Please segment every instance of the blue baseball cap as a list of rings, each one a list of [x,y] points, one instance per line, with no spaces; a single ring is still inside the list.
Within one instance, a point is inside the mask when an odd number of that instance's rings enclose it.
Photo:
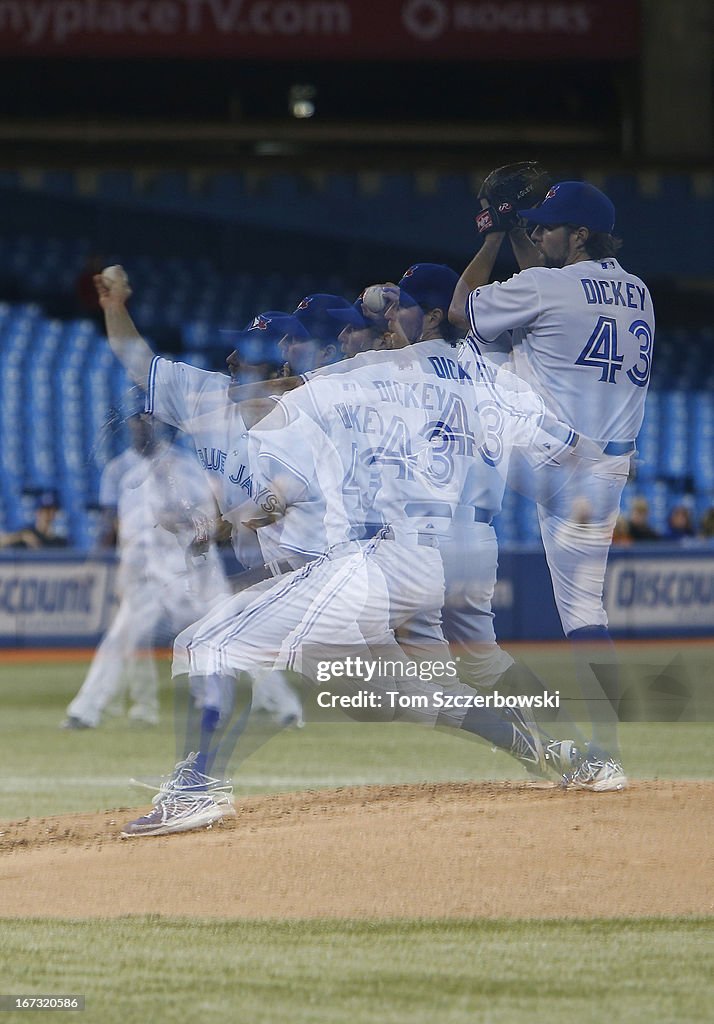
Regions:
[[[243,363],[253,365],[271,364],[280,365],[284,360],[278,343],[287,335],[306,340],[310,337],[298,320],[287,312],[270,310],[259,314],[253,318],[242,331],[220,331],[234,346]]]
[[[352,305],[342,296],[324,293],[316,293],[303,298],[296,308],[292,316],[301,326],[307,338],[315,340],[328,344],[336,344],[338,335],[341,329],[334,315],[335,311],[353,309]]]
[[[282,311],[274,311],[270,310],[259,314],[252,319],[242,331],[228,330],[219,332],[236,342],[263,342],[267,344],[273,344],[279,341],[286,335],[296,336],[306,341],[309,335],[297,317]]]
[[[569,224],[585,227],[594,232],[613,233],[615,222],[615,207],[610,198],[594,186],[586,182],[576,181],[563,181],[552,186],[539,206],[524,210],[518,210],[518,214],[530,224],[550,226]]]
[[[402,305],[409,305],[404,300],[405,296],[416,304],[427,310],[439,308],[447,312],[450,306],[459,275],[449,267],[445,265],[429,263],[419,263],[413,265],[405,272],[398,285],[402,294],[400,301]]]
[[[36,508],[49,508],[58,509],[61,507],[59,498],[56,490],[49,488],[42,491],[37,495],[36,504]]]
[[[348,325],[360,330],[375,325],[373,321],[368,320],[363,314],[361,300],[358,298],[354,303],[344,308],[330,309],[327,310],[328,314],[337,322],[341,329]]]
[[[364,312],[365,307],[362,300],[363,292],[353,303],[344,308],[336,309],[329,309],[328,313],[337,321],[341,329],[348,325],[358,330],[371,329],[376,332],[380,332],[386,329],[387,322],[383,314],[373,314],[367,317]]]

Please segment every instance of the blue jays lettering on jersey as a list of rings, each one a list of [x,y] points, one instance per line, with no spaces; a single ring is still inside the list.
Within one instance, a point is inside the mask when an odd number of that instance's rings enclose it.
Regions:
[[[229,455],[227,473],[229,481],[249,498],[263,511],[269,514],[274,513],[279,506],[278,497],[266,486],[256,481],[247,464],[247,445],[240,450],[236,449]]]
[[[204,447],[195,449],[202,468],[209,471],[214,471],[222,474],[225,470],[225,465],[227,454],[225,451],[212,447]]]
[[[224,374],[202,370],[183,363],[156,357],[152,363],[147,396],[147,410],[162,420],[180,428],[192,437],[199,463],[206,472],[221,514],[232,525],[232,543],[239,560],[246,566],[262,561],[254,534],[241,524],[241,507],[257,498],[264,511],[269,511],[278,499],[264,491],[256,492],[251,484],[247,453],[248,435],[238,406],[229,397],[230,378]]]

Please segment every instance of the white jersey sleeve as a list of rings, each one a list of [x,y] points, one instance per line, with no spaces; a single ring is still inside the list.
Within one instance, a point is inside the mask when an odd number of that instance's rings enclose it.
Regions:
[[[497,343],[503,334],[519,328],[525,328],[536,320],[541,308],[541,302],[537,276],[530,270],[525,270],[504,282],[487,285],[475,290],[469,295],[466,306],[466,310],[471,330],[479,342],[487,345]]]
[[[212,404],[217,414],[229,403],[228,392],[230,378],[226,375],[200,369],[181,362],[176,362],[157,356],[152,361],[148,378],[146,412],[153,414],[159,419],[192,434],[196,418],[209,412]]]
[[[290,418],[287,425],[271,429],[255,429],[250,432],[250,455],[252,471],[257,482],[278,494],[284,514],[280,523],[258,529],[258,536],[266,561],[288,552],[314,556],[351,538],[351,525],[345,512],[342,493],[343,466],[332,442],[312,416],[303,412],[298,403],[290,402]]]

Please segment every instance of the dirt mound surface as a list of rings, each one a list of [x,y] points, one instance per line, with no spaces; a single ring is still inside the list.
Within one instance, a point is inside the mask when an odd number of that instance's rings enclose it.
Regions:
[[[133,809],[0,823],[0,916],[113,917],[138,913],[209,918],[291,918],[506,917],[527,918],[704,915],[714,914],[714,782],[636,782],[624,793],[567,792],[530,783],[474,783],[350,788],[238,799],[235,815],[204,831],[141,839],[119,839],[120,826],[141,812]]]

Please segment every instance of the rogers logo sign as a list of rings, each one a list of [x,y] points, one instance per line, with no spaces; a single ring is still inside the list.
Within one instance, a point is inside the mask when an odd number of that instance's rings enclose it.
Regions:
[[[442,35],[448,26],[449,20],[449,10],[446,3],[441,0],[408,0],[402,8],[402,20],[405,27],[411,34],[424,41],[431,41]]]
[[[470,2],[466,0],[405,0],[402,9],[402,24],[411,35],[422,41],[434,41],[448,32],[471,33],[494,35],[499,33],[532,35],[547,34],[581,35],[589,33],[593,28],[592,4],[575,0],[547,0],[532,4],[517,0],[488,0],[484,2]]]

